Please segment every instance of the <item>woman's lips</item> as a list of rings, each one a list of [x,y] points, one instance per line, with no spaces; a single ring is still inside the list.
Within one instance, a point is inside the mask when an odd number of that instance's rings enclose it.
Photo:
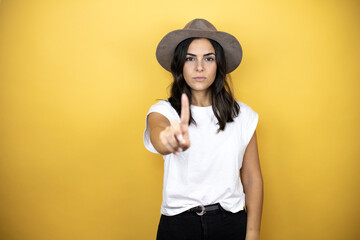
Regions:
[[[205,77],[195,77],[193,78],[197,81],[203,81],[207,78]]]

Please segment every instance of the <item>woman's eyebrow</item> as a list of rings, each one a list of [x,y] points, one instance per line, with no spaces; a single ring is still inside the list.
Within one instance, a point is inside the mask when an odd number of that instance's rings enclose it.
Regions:
[[[216,54],[211,52],[209,53],[202,55],[204,56],[214,55]],[[193,56],[197,56],[195,54],[191,53],[187,53],[187,55]]]

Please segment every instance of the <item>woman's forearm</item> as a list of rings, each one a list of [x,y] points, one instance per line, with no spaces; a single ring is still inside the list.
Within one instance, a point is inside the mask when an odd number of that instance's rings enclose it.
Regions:
[[[250,182],[245,185],[244,186],[246,200],[247,220],[247,235],[259,235],[260,231],[260,225],[262,212],[263,194],[263,182],[261,177],[257,179]]]

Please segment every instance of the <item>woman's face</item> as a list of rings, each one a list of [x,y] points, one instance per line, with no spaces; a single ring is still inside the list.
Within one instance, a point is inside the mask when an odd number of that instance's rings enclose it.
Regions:
[[[217,66],[215,56],[215,51],[212,45],[208,39],[194,39],[189,46],[186,57],[186,60],[183,69],[183,75],[186,82],[191,89],[192,93],[199,92],[208,92],[209,88],[215,79],[217,70]]]

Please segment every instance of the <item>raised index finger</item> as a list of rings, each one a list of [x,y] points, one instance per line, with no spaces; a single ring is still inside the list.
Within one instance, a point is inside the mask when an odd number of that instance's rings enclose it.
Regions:
[[[181,123],[184,124],[188,125],[190,117],[189,100],[186,94],[184,92],[181,97]]]

